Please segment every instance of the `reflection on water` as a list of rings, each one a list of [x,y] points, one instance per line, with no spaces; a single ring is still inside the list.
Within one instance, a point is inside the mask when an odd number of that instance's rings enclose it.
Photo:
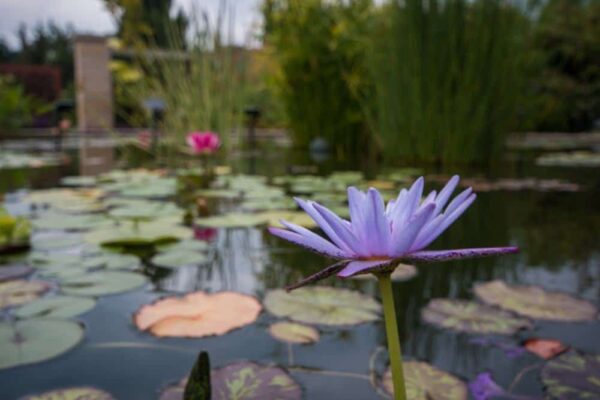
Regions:
[[[0,399],[14,399],[27,393],[69,385],[94,385],[110,391],[119,399],[155,399],[159,389],[183,377],[189,370],[198,351],[207,350],[215,367],[243,359],[287,366],[296,380],[304,386],[306,399],[380,399],[369,382],[370,362],[382,373],[387,361],[384,353],[371,360],[376,349],[385,344],[383,324],[377,323],[339,329],[323,327],[321,340],[312,346],[293,346],[293,365],[289,365],[290,357],[288,346],[269,337],[265,330],[275,319],[267,313],[262,313],[256,324],[224,336],[199,339],[157,339],[133,329],[130,318],[138,307],[170,293],[184,293],[196,290],[218,291],[231,290],[262,297],[267,289],[283,287],[329,264],[328,260],[290,245],[269,235],[263,229],[232,229],[204,235],[211,240],[210,263],[197,267],[186,267],[172,271],[145,266],[155,285],[132,293],[101,298],[96,309],[81,317],[87,332],[86,341],[70,353],[49,362],[0,372]],[[573,294],[598,304],[600,295],[600,207],[597,178],[586,177],[586,190],[578,193],[492,192],[481,194],[470,210],[434,243],[435,248],[479,247],[517,244],[522,250],[521,255],[420,266],[418,275],[412,280],[393,284],[405,358],[424,360],[467,380],[486,370],[491,371],[496,381],[506,388],[513,386],[518,393],[541,397],[542,390],[537,371],[523,373],[522,379],[514,380],[520,372],[540,361],[529,353],[511,359],[501,348],[472,342],[475,335],[456,333],[426,325],[420,319],[420,311],[433,297],[474,299],[472,288],[475,283],[498,279],[512,283],[536,285]],[[579,350],[600,354],[600,322],[575,324],[536,322],[536,330],[503,339],[515,345],[530,336],[559,339]],[[80,172],[85,175],[105,171],[114,161],[112,152],[103,147],[89,147],[80,151]],[[377,296],[376,281],[328,279],[320,284],[351,288]],[[285,173],[286,165],[257,161],[251,167],[268,174]],[[358,376],[329,375],[308,371],[299,366],[353,373]],[[144,344],[149,348],[130,347],[114,348],[99,345],[116,342]],[[577,172],[568,176],[561,172],[561,179],[581,180]],[[155,347],[158,343],[173,347],[176,351]],[[223,203],[220,211],[236,206],[232,203]]]
[[[115,165],[115,149],[113,145],[104,141],[98,141],[91,138],[84,137],[80,139],[79,154],[79,175],[84,176],[93,176],[110,171]]]

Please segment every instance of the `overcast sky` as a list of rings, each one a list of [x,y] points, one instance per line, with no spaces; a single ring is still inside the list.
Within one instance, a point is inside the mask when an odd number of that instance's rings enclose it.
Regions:
[[[13,47],[17,45],[16,32],[21,22],[30,27],[39,22],[44,22],[52,20],[63,26],[70,22],[78,33],[112,34],[116,29],[110,14],[105,9],[103,0],[0,0],[0,35]],[[260,22],[259,4],[261,0],[226,0],[229,7],[234,10],[234,29],[235,41],[240,44],[247,41],[248,31]],[[195,6],[207,10],[212,16],[216,15],[219,5],[224,0],[172,0],[176,7],[181,7],[189,11]]]

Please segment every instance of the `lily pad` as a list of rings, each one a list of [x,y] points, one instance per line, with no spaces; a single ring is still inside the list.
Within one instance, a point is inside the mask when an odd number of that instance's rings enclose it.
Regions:
[[[112,221],[101,215],[95,214],[80,214],[74,215],[70,214],[48,213],[39,218],[32,220],[32,223],[35,228],[42,230],[54,230],[77,231],[84,231],[106,226],[112,224]]]
[[[104,253],[82,259],[83,261],[83,268],[100,268],[116,270],[122,269],[125,270],[130,270],[137,269],[142,264],[139,258],[133,255],[112,253]]]
[[[467,385],[458,378],[427,363],[416,361],[409,361],[403,363],[406,390],[408,399],[415,400],[466,400],[468,395]],[[383,385],[390,394],[393,394],[393,386],[391,372],[389,368],[384,375],[383,380]]]
[[[151,263],[158,266],[166,268],[177,268],[190,265],[199,265],[208,261],[208,258],[203,254],[196,251],[182,250],[172,250],[166,252],[160,253],[156,255],[151,259]]]
[[[590,302],[578,299],[566,294],[557,292],[550,292],[535,286],[510,286],[502,281],[497,280],[476,285],[474,290],[477,296],[485,302],[522,315],[536,319],[567,321],[572,322],[594,320],[598,315],[598,309]]]
[[[381,308],[380,304],[372,298],[359,292],[346,289],[319,286],[305,287],[290,292],[280,289],[268,291],[264,300],[264,307],[275,316],[288,318],[298,322],[336,326],[343,325],[351,325],[374,321],[380,318]]]
[[[544,366],[541,372],[541,378],[546,390],[546,398],[560,400],[596,399],[600,398],[600,355],[585,355],[574,352],[569,352],[547,362]]]
[[[60,389],[33,395],[28,395],[20,400],[116,400],[113,396],[106,392],[92,387],[74,387],[70,388]]]
[[[153,220],[160,217],[175,216],[181,218],[183,215],[183,211],[173,203],[167,202],[134,200],[112,209],[108,212],[110,216],[116,219],[147,220]]]
[[[17,265],[15,266],[0,266],[0,282],[12,280],[24,277],[31,274],[34,270],[30,267],[22,265]]]
[[[319,332],[314,328],[310,326],[291,322],[279,322],[272,324],[269,328],[269,333],[276,339],[287,343],[306,344],[317,342],[320,337]]]
[[[20,318],[47,317],[48,318],[70,318],[84,313],[92,309],[96,303],[94,299],[79,297],[65,296],[57,295],[59,296],[48,297],[35,300],[15,310],[14,315]]]
[[[129,291],[144,285],[148,281],[143,275],[130,272],[118,271],[98,271],[83,275],[67,278],[62,281],[61,288],[62,292],[70,295],[91,296],[99,296],[115,294]]]
[[[82,242],[81,236],[76,234],[38,234],[32,237],[31,242],[35,250],[45,251],[52,250],[63,249],[80,245]],[[65,218],[69,218],[68,216]]]
[[[76,346],[82,339],[84,335],[81,325],[73,321],[56,319],[36,318],[16,322],[12,324],[0,322],[0,355],[0,369],[35,363],[47,360],[62,354]]]
[[[138,329],[149,332],[156,336],[163,337],[201,337],[215,335],[222,335],[236,329],[252,323],[256,320],[262,308],[260,304],[254,297],[234,292],[221,292],[213,294],[202,292],[195,292],[182,297],[171,297],[160,300],[152,304],[143,306],[134,316],[134,322]]]
[[[156,247],[157,251],[162,252],[172,251],[179,250],[193,251],[202,252],[208,250],[209,246],[207,242],[199,240],[189,239],[187,240],[183,240],[171,243],[163,244]]]
[[[36,299],[51,288],[51,283],[40,281],[16,280],[0,282],[0,309],[8,307],[21,305],[32,301]]]
[[[235,199],[241,197],[242,193],[240,190],[220,189],[205,189],[207,190],[202,190],[195,192],[199,197],[210,198],[216,198]]]
[[[109,246],[119,246],[123,247],[134,246],[149,246],[157,243],[177,240],[191,238],[193,234],[192,230],[186,227],[178,225],[170,220],[159,219],[151,222],[141,222],[137,223],[129,222],[124,222],[116,226],[99,229],[91,232],[85,236],[85,240],[91,244]]]
[[[422,316],[423,320],[429,323],[440,327],[462,332],[489,334],[503,334],[510,335],[521,329],[529,328],[533,327],[527,319],[517,317],[508,312],[492,307],[472,301],[449,299],[432,299],[422,311]]]
[[[558,340],[550,339],[530,338],[523,343],[524,348],[533,353],[544,359],[550,359],[558,355],[563,353],[569,349],[568,347]]]
[[[242,228],[253,227],[266,224],[266,219],[262,216],[258,214],[228,213],[223,215],[203,218],[198,218],[194,221],[196,225],[204,227],[223,228]]]
[[[258,214],[256,214],[261,216],[265,219],[267,224],[270,226],[283,228],[283,225],[281,225],[280,220],[284,220],[288,222],[308,228],[313,228],[317,226],[314,220],[307,214],[303,212],[297,211],[268,211]]]
[[[68,176],[61,179],[61,184],[64,186],[80,187],[87,186],[87,187],[96,185],[96,178],[92,176]]]
[[[600,167],[600,153],[586,152],[581,151],[579,152],[572,152],[547,154],[540,157],[536,160],[536,164],[542,166],[578,167]]]
[[[392,271],[391,277],[392,281],[406,281],[411,279],[417,275],[417,270],[414,265],[404,264],[399,264],[393,272]],[[352,279],[367,280],[376,280],[376,277],[372,274],[360,274],[352,277]]]
[[[292,400],[300,400],[302,396],[302,388],[290,376],[284,369],[272,366],[265,366],[252,362],[237,362],[215,370],[211,371],[211,384],[212,400],[265,400],[269,399]],[[177,384],[166,389],[161,395],[159,400],[182,400],[187,380],[187,378]]]

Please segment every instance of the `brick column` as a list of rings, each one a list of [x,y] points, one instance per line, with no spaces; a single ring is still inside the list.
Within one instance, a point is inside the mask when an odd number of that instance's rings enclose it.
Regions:
[[[74,55],[78,128],[82,132],[104,132],[113,128],[113,96],[111,75],[109,70],[110,52],[104,37],[82,35],[75,38],[74,43]]]

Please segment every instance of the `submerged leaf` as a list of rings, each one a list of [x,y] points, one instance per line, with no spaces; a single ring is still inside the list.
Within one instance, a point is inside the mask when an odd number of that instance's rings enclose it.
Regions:
[[[77,323],[66,320],[39,318],[16,321],[13,325],[9,323],[0,323],[0,365],[0,369],[39,362],[53,358],[71,349],[81,341],[84,335],[82,327]]]
[[[591,399],[596,399],[600,398],[600,355],[586,355],[573,352],[569,352],[547,362],[541,372],[541,379],[546,389],[547,399],[566,400]]]
[[[578,299],[566,294],[557,292],[549,292],[539,287],[531,286],[510,286],[502,281],[497,280],[476,285],[474,290],[477,296],[485,302],[519,314],[528,317],[539,319],[566,321],[584,321],[597,319],[598,309],[590,302]]]
[[[213,335],[222,335],[234,329],[253,323],[257,318],[262,308],[260,304],[254,297],[234,292],[221,292],[213,294],[208,294],[204,292],[195,292],[182,297],[173,297],[165,298],[154,303],[141,307],[134,316],[134,322],[138,329],[147,330],[155,336],[164,337],[201,337]]]
[[[299,322],[329,325],[351,325],[374,321],[380,318],[381,308],[380,304],[372,298],[355,291],[330,287],[316,286],[314,287],[304,287],[291,292],[279,289],[267,292],[264,301],[265,308],[275,316],[288,318]]]
[[[422,316],[423,320],[437,326],[462,332],[477,333],[493,333],[510,335],[521,329],[527,328],[531,328],[531,324],[528,320],[516,317],[505,311],[471,301],[447,299],[432,299],[422,311]]]
[[[318,331],[313,327],[297,323],[287,322],[278,322],[273,324],[269,328],[269,332],[274,338],[284,342],[302,344],[307,344],[317,342],[320,336]]]
[[[411,361],[403,363],[406,390],[408,399],[413,400],[467,400],[467,388],[464,382],[453,375],[449,373],[436,368],[425,362]],[[389,367],[383,378],[383,385],[390,394],[393,394],[393,385],[391,371]]]

